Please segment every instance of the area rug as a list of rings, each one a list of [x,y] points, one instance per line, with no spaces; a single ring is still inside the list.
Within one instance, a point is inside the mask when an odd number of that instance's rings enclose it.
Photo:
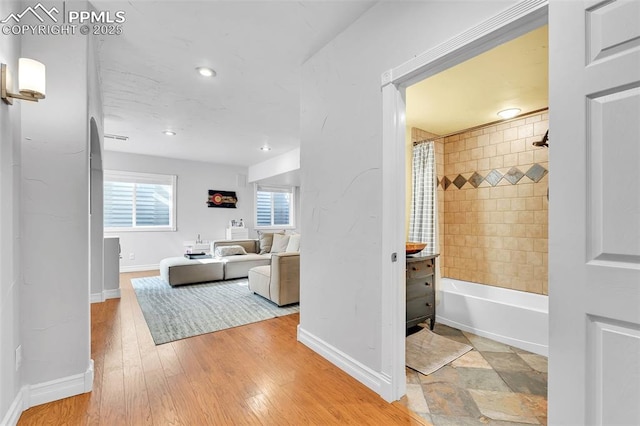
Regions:
[[[452,340],[434,333],[427,328],[423,328],[422,330],[416,333],[412,334],[406,338],[406,366],[425,375],[431,374],[471,350],[471,346],[461,343]]]
[[[172,287],[159,276],[132,279],[131,282],[153,339],[157,345],[194,336],[299,312],[299,305],[280,307],[255,294],[248,289],[248,278]]]

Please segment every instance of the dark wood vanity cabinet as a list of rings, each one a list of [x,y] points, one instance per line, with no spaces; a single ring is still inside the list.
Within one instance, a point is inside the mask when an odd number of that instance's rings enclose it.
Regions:
[[[434,327],[436,314],[435,299],[435,260],[438,254],[426,255],[415,254],[406,256],[406,328],[408,329],[428,320],[431,331]]]

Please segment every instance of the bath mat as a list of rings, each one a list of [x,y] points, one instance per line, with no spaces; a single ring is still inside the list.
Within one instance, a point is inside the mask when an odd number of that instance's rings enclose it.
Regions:
[[[434,333],[427,328],[423,328],[422,330],[407,337],[406,340],[406,366],[425,375],[431,374],[471,350],[471,346],[461,343],[452,340]]]
[[[299,305],[280,307],[255,294],[248,289],[248,282],[246,278],[172,287],[160,277],[144,277],[130,280],[154,341],[157,345],[185,338],[299,312]]]

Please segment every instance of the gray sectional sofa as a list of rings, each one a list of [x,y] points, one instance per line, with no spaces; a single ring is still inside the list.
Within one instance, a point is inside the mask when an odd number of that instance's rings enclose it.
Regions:
[[[172,286],[249,277],[249,289],[279,305],[297,303],[299,298],[299,235],[284,235],[284,233],[262,233],[259,239],[212,241],[211,246],[212,258],[192,259],[181,257],[164,258],[160,263],[160,276]]]

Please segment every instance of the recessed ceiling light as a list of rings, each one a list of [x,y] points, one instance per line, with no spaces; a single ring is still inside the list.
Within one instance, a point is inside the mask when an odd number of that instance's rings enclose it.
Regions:
[[[164,130],[163,133],[164,134],[168,136],[175,136],[176,134],[176,132],[169,130]]]
[[[265,144],[266,145],[264,145],[260,148],[261,150],[267,152],[265,151],[270,151],[272,148],[269,146]]]
[[[501,111],[497,113],[497,115],[504,119],[507,119],[512,118],[518,115],[521,111],[521,109],[517,108],[509,108],[511,109],[506,109]]]
[[[197,67],[196,69],[200,75],[201,75],[205,77],[213,77],[217,75],[215,71],[213,69],[206,67]]]

